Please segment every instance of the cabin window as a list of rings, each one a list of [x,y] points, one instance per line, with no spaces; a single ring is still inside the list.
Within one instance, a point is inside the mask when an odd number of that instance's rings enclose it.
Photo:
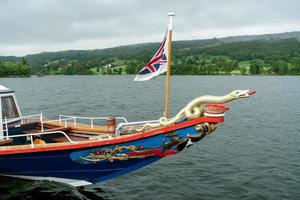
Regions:
[[[6,96],[8,97],[3,97],[1,98],[2,104],[2,117],[4,120],[5,116],[7,119],[15,118],[18,118],[19,116],[19,114],[13,97],[11,96]]]

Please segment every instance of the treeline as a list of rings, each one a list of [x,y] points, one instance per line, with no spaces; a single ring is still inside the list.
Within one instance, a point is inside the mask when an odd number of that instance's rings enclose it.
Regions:
[[[252,74],[265,74],[284,75],[300,75],[300,56],[298,57],[294,57],[288,62],[287,62],[283,60],[277,60],[269,62],[265,62],[265,61],[260,59],[256,59],[252,61],[251,62],[249,73]]]
[[[41,67],[35,68],[34,69],[33,73],[40,75],[91,75],[92,73],[89,69],[89,68],[85,66],[85,64],[76,60],[72,61],[67,61],[63,59],[63,60],[51,62],[47,64],[45,64]]]
[[[23,57],[21,62],[12,62],[10,61],[0,62],[0,77],[18,77],[22,76],[26,77],[31,75],[31,68],[27,63],[25,59]]]
[[[283,39],[273,38],[269,38],[258,40],[235,42],[229,42],[229,39],[215,39],[206,40],[184,41],[174,42],[172,53],[172,68],[171,73],[178,75],[219,75],[240,74],[245,75],[250,74],[283,75],[300,75],[300,43],[298,39],[294,38]],[[12,61],[7,63],[4,58],[0,56],[1,68],[1,76],[13,76],[18,74],[27,75],[31,73],[39,75],[54,75],[58,74],[71,75],[77,74],[81,75],[98,74],[118,75],[123,74],[136,74],[151,58],[159,46],[159,43],[142,44],[98,50],[89,50],[54,52],[29,55],[24,58],[11,57],[5,58]],[[31,72],[26,60],[32,67]],[[5,64],[6,68],[1,66]]]
[[[172,65],[171,74],[176,75],[228,75],[234,70],[239,70],[239,66],[238,62],[222,57],[210,57],[206,56],[206,60],[200,56],[189,56],[187,59],[181,60],[174,58],[172,62]],[[126,71],[127,74],[136,74],[141,68],[145,63],[142,61],[139,62],[135,61],[130,61],[132,62],[128,62],[125,72]]]
[[[287,39],[280,39],[260,40],[240,42],[216,44],[208,47],[197,47],[185,49],[174,49],[172,59],[172,74],[183,75],[210,75],[243,74],[286,75],[300,75],[300,42],[296,39],[291,38]],[[143,65],[144,60],[134,61],[130,62],[126,70],[127,74],[136,73]]]
[[[283,75],[287,74],[294,75],[300,75],[300,41],[294,38],[287,39],[280,39],[262,40],[243,42],[230,43],[198,50],[198,54],[199,53],[216,56],[219,55],[226,56],[233,60],[238,61],[236,62],[249,61],[250,63],[249,74],[268,74]]]

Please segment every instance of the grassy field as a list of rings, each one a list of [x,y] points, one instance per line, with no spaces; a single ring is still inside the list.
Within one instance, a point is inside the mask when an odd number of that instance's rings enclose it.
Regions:
[[[250,61],[241,61],[243,62],[239,62],[239,66],[240,70],[236,70],[240,73],[238,74],[243,74],[243,73],[242,73],[244,69],[244,75],[245,74],[249,74],[250,65]]]

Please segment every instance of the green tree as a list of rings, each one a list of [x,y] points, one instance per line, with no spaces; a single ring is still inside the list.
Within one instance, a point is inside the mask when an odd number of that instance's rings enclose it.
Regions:
[[[71,65],[64,65],[66,66],[62,66],[61,69],[61,73],[65,75],[74,75],[75,73],[74,67]]]
[[[106,70],[108,75],[111,75],[112,73],[112,69],[111,68],[107,68],[107,70]]]
[[[118,74],[121,75],[122,75],[123,69],[121,66],[118,70]]]
[[[5,61],[0,63],[0,75],[1,77],[12,76],[29,76],[31,73],[31,67],[27,65],[23,65],[22,62],[15,62]]]
[[[126,71],[125,69],[126,73],[127,74],[135,74],[136,72],[136,63],[134,62],[129,62],[127,66],[126,67]]]
[[[25,57],[22,57],[22,65],[27,65],[27,59],[26,61]]]
[[[290,69],[291,74],[296,75],[300,75],[300,57],[296,57],[292,59],[291,64],[291,71]]]
[[[259,59],[258,59],[251,61],[249,72],[251,74],[261,74],[261,70],[264,66],[265,65],[263,60]]]
[[[283,75],[287,74],[289,70],[288,68],[288,64],[284,61],[283,60],[279,60],[275,62],[271,65],[271,68],[272,72],[276,74]]]
[[[246,67],[241,67],[240,70],[241,74],[244,75],[248,72],[247,71]]]

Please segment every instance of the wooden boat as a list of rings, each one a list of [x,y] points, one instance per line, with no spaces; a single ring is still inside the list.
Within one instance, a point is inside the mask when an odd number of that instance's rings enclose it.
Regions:
[[[14,92],[3,86],[0,87],[0,175],[35,180],[49,180],[61,182],[76,186],[87,185],[107,180],[136,170],[152,163],[166,156],[175,154],[194,144],[215,130],[218,124],[224,122],[224,113],[230,108],[222,104],[239,98],[248,97],[256,92],[252,90],[236,90],[224,96],[202,96],[195,99],[188,104],[174,117],[169,119],[167,114],[168,110],[166,105],[165,117],[158,120],[148,121],[129,122],[123,117],[84,117],[59,115],[58,119],[52,120],[44,118],[42,113],[35,115],[26,116],[22,114]]]

